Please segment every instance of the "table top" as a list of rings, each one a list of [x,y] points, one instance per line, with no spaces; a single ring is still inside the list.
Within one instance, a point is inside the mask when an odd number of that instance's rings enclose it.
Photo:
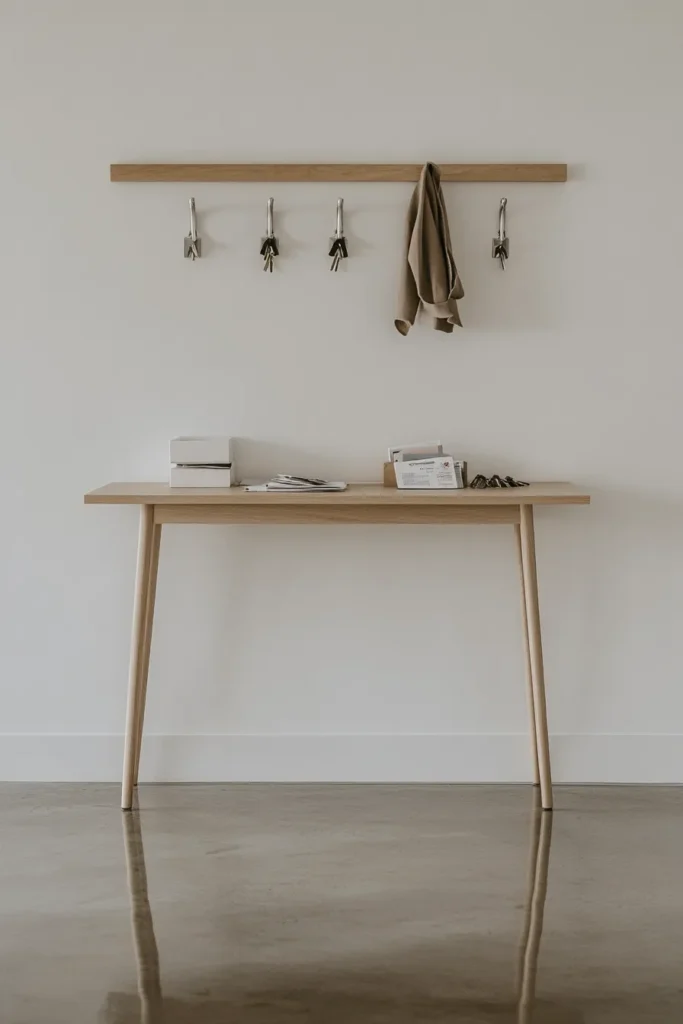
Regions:
[[[216,505],[258,505],[399,506],[474,506],[493,505],[498,506],[584,504],[590,503],[590,495],[583,489],[570,483],[534,483],[526,487],[510,488],[443,490],[410,490],[391,488],[378,484],[352,484],[343,492],[308,493],[246,491],[244,487],[220,488],[173,488],[164,483],[147,483],[126,482],[109,484],[85,494],[85,504]]]

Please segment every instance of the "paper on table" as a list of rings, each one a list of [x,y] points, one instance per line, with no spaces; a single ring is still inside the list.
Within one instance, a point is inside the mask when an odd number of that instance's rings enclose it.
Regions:
[[[323,485],[301,485],[291,486],[286,484],[274,483],[268,483],[248,485],[245,487],[245,491],[250,492],[278,493],[305,493],[328,492],[340,492],[346,490],[347,484],[342,481],[328,481]]]

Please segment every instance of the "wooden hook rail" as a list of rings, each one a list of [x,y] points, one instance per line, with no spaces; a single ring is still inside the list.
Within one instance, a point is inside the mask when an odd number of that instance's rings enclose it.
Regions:
[[[423,165],[414,163],[399,164],[111,164],[109,179],[113,182],[414,182],[418,179]],[[505,163],[486,163],[482,164],[440,164],[442,182],[566,182],[568,165],[556,163],[539,164]]]

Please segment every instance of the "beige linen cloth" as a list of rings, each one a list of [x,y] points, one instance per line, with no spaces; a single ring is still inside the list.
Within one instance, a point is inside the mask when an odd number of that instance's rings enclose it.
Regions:
[[[464,296],[464,290],[453,258],[447,214],[440,182],[440,170],[435,164],[427,163],[423,168],[408,209],[405,258],[403,263],[396,328],[402,335],[407,335],[421,306],[431,319],[433,329],[451,334],[454,325],[462,326],[456,301]]]

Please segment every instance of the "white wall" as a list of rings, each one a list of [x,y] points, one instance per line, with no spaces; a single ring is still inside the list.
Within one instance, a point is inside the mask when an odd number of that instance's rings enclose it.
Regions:
[[[675,0],[348,0],[343,4],[313,0],[142,0],[0,3],[0,94],[2,519],[0,778],[115,778],[119,775],[137,525],[135,509],[83,507],[83,492],[108,480],[164,478],[169,437],[184,432],[229,433],[243,438],[243,471],[298,470],[376,480],[389,442],[440,436],[476,470],[580,481],[596,495],[592,507],[540,512],[536,522],[551,727],[558,780],[683,781],[683,475],[680,470],[681,306],[681,131],[683,6]],[[165,530],[143,772],[147,778],[527,779],[529,762],[513,531],[476,528],[254,528]],[[408,185],[111,185],[109,163],[130,161],[568,161],[571,179],[566,185],[445,185],[456,256],[467,294],[461,306],[465,329],[450,337],[419,328],[402,340],[392,323]],[[282,252],[276,274],[264,276],[257,253],[266,197],[273,193]],[[328,274],[325,246],[343,192],[352,257],[343,274]],[[500,196],[508,195],[511,260],[504,275],[489,257]],[[181,256],[189,194],[196,195],[205,257],[195,266]]]

